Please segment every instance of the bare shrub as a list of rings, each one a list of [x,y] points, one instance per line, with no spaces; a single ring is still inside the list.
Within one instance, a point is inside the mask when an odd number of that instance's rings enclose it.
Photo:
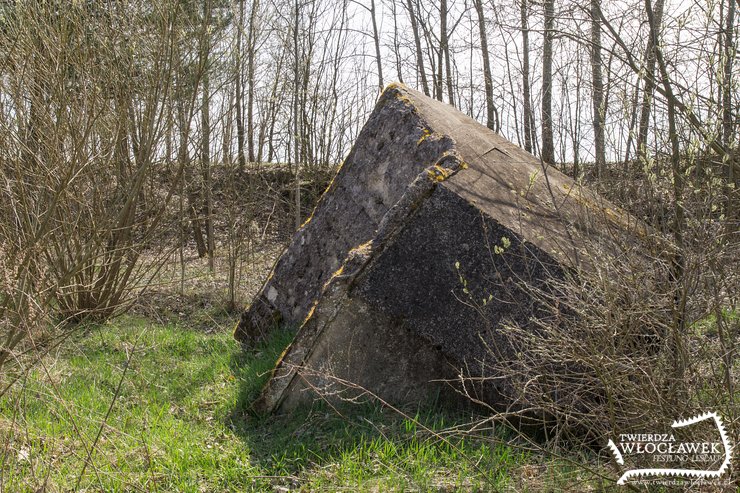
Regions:
[[[59,324],[111,317],[128,309],[133,293],[146,286],[164,257],[157,240],[174,189],[160,190],[147,186],[157,164],[157,150],[163,135],[163,99],[169,92],[174,65],[166,54],[173,41],[175,5],[157,4],[149,11],[127,4],[74,3],[60,7],[54,3],[34,2],[4,6],[3,29],[0,33],[3,58],[3,76],[0,82],[0,194],[3,206],[0,210],[0,277],[3,289],[0,295],[0,319],[3,326],[2,364],[25,350],[22,341],[34,345],[44,332],[53,332]],[[141,262],[144,250],[150,253],[148,262]]]
[[[674,241],[671,220],[637,235],[619,251],[609,251],[585,237],[578,239],[588,246],[581,266],[571,271],[564,279],[550,282],[545,289],[519,283],[543,308],[542,315],[530,320],[526,326],[511,322],[498,329],[513,349],[514,358],[491,358],[486,367],[487,378],[509,381],[508,409],[490,408],[492,419],[531,424],[545,433],[547,443],[541,450],[547,453],[560,450],[604,450],[607,439],[623,434],[666,428],[673,420],[688,418],[710,410],[722,415],[734,442],[737,438],[738,410],[735,386],[739,370],[736,358],[740,325],[738,314],[740,281],[735,263],[740,253],[736,221],[724,213],[728,201],[722,180],[709,184],[687,179],[684,209],[689,212],[683,230],[683,244],[680,248]],[[657,203],[664,213],[642,210],[645,216],[672,217],[676,203],[671,201]],[[667,193],[659,182],[648,182],[643,191],[653,196]],[[679,277],[676,273],[676,257],[683,262]],[[639,204],[644,197],[631,196]]]

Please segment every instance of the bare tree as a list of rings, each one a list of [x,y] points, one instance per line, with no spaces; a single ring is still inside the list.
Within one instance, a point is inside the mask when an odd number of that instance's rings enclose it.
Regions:
[[[591,57],[592,91],[593,122],[595,149],[595,162],[598,178],[602,177],[606,163],[605,138],[604,132],[605,108],[604,88],[602,75],[601,36],[600,0],[591,0],[591,38],[590,51]]]
[[[637,155],[640,160],[645,161],[646,156],[648,133],[652,99],[655,88],[655,65],[656,63],[653,36],[649,36],[645,53],[644,85],[636,144],[637,150]],[[661,28],[663,15],[664,0],[657,0],[653,8],[653,23],[655,31],[659,32]]]
[[[486,104],[486,124],[488,128],[497,132],[500,130],[500,123],[498,119],[498,113],[493,100],[493,87],[489,53],[485,22],[485,16],[483,10],[482,0],[475,0],[474,4],[477,15],[480,35],[480,41],[481,53],[483,61],[483,69]]]
[[[684,189],[684,173],[681,161],[681,152],[678,133],[675,100],[673,93],[673,88],[660,45],[657,19],[650,0],[645,0],[645,9],[647,13],[654,57],[658,65],[662,84],[667,98],[668,133],[671,147],[671,165],[674,200],[673,234],[676,248],[672,261],[672,280],[675,285],[675,298],[674,320],[672,326],[672,340],[675,352],[675,377],[679,380],[683,379],[686,368],[688,356],[684,344],[686,292],[686,286],[684,277],[685,271],[684,234],[685,226],[685,216],[683,199]]]
[[[245,8],[245,0],[238,0],[239,6],[238,22],[236,29],[235,70],[235,106],[236,110],[235,114],[237,131],[237,159],[241,169],[246,168],[245,143],[245,134],[243,112],[243,100],[244,80],[242,70],[243,46],[242,40],[243,36]]]
[[[412,0],[405,0],[404,5],[407,9],[414,39],[416,59],[416,68],[418,76],[421,82],[423,92],[426,96],[430,96],[429,84],[428,84],[424,62],[418,23]]]
[[[532,140],[534,133],[534,126],[532,108],[532,101],[530,91],[531,86],[530,82],[529,43],[529,34],[528,19],[529,13],[528,4],[528,0],[521,0],[520,9],[520,16],[522,40],[522,73],[523,105],[524,147],[527,152],[533,152]]]
[[[545,0],[543,4],[544,6],[544,26],[543,41],[542,70],[542,90],[541,107],[542,119],[541,123],[542,129],[542,142],[541,157],[544,162],[550,164],[555,164],[553,132],[552,95],[553,40],[554,36],[555,9],[554,0]]]
[[[399,39],[398,14],[397,10],[398,6],[397,1],[391,0],[390,5],[393,22],[393,48],[396,64],[396,75],[399,82],[404,84],[401,56],[401,49]]]
[[[722,136],[724,145],[728,148],[733,144],[734,135],[736,128],[733,111],[733,72],[734,62],[737,56],[736,49],[733,41],[735,25],[735,13],[736,5],[735,1],[727,0],[727,11],[725,16],[724,35],[724,40],[722,94]],[[734,180],[732,166],[728,167],[730,183]]]
[[[201,162],[203,177],[204,199],[204,218],[206,234],[206,247],[210,272],[215,272],[214,257],[215,243],[213,221],[213,213],[211,155],[210,147],[211,143],[211,127],[210,116],[211,108],[210,99],[211,95],[210,76],[210,63],[212,16],[212,4],[210,0],[204,0],[202,16],[203,28],[200,38],[200,49],[202,80],[201,125]]]
[[[440,54],[439,61],[439,66],[438,70],[441,70],[442,64],[442,54],[444,58],[445,74],[448,98],[449,105],[455,106],[454,90],[452,81],[450,55],[449,42],[449,34],[447,26],[447,22],[449,13],[447,0],[440,0],[440,45],[439,50]],[[441,85],[441,72],[439,72],[439,82]]]
[[[293,95],[293,112],[292,116],[293,122],[293,163],[295,175],[294,201],[295,207],[295,229],[298,230],[302,222],[301,209],[301,185],[300,181],[301,177],[300,168],[301,158],[300,149],[303,139],[301,133],[301,125],[299,122],[302,114],[300,109],[298,84],[301,76],[299,46],[299,33],[301,18],[301,13],[299,0],[295,0],[294,6],[292,32],[293,42],[293,54],[294,58],[293,63],[294,88]]]
[[[258,29],[257,24],[260,5],[259,0],[252,0],[247,35],[247,72],[246,76],[248,85],[247,96],[246,121],[247,125],[247,137],[248,158],[251,163],[256,161],[254,128],[255,126],[254,117],[255,82],[255,62],[257,46],[257,33]]]
[[[382,69],[382,60],[380,46],[380,39],[376,17],[376,7],[375,0],[370,0],[369,12],[372,20],[373,38],[375,48],[376,62],[378,74],[378,78],[379,92],[382,92],[384,88],[384,83]]]

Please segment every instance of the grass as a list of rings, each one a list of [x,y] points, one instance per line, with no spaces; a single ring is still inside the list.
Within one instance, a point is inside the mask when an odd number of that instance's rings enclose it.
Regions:
[[[694,323],[692,327],[694,334],[699,336],[704,335],[714,337],[718,336],[717,319],[716,315],[712,314]],[[724,318],[725,323],[731,328],[740,326],[740,309],[733,309],[728,307],[721,310],[721,317]]]
[[[293,334],[279,331],[266,345],[245,353],[227,332],[208,333],[176,325],[161,325],[144,318],[128,316],[104,325],[88,328],[30,372],[25,382],[0,399],[0,437],[3,441],[2,485],[5,491],[36,491],[45,484],[46,491],[283,491],[295,489],[306,491],[485,491],[505,489],[522,469],[534,467],[526,455],[500,442],[501,434],[470,440],[455,435],[445,441],[427,430],[442,430],[471,417],[430,411],[411,420],[371,405],[340,414],[318,404],[288,417],[257,417],[247,407],[257,394],[274,362]],[[82,470],[89,454],[89,465]]]
[[[212,293],[205,297],[199,291],[178,296],[167,290],[148,294],[146,309],[103,325],[82,329],[42,361],[0,400],[0,492],[108,491],[112,492],[345,491],[505,491],[509,492],[611,491],[613,486],[588,477],[577,465],[595,463],[593,455],[568,454],[568,460],[523,453],[515,436],[487,430],[473,437],[449,431],[474,420],[475,416],[429,409],[410,418],[372,405],[335,410],[319,404],[285,417],[259,417],[250,412],[249,405],[258,394],[276,360],[293,336],[289,330],[278,331],[264,346],[243,352],[227,328],[234,322]],[[698,335],[716,337],[716,321],[711,317],[692,326]],[[738,311],[726,311],[727,322],[737,325]],[[201,290],[210,293],[215,289],[210,283]]]

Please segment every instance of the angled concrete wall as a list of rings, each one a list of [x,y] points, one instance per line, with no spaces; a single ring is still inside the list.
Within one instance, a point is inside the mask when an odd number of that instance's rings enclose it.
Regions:
[[[444,152],[453,146],[451,139],[440,136],[429,137],[427,125],[400,88],[391,88],[382,95],[374,111],[358,137],[357,141],[309,220],[302,226],[274,267],[271,275],[242,317],[234,335],[239,341],[248,342],[260,339],[276,323],[300,324],[319,295],[322,287],[335,271],[340,268],[349,250],[355,246],[371,240],[383,216],[401,197],[407,187],[420,171],[434,164]]]
[[[261,411],[285,411],[317,398],[356,398],[366,391],[393,404],[416,403],[426,400],[465,403],[472,397],[494,405],[507,406],[508,384],[490,373],[489,361],[518,357],[501,333],[508,321],[526,327],[532,318],[554,316],[530,296],[521,284],[543,289],[580,263],[587,245],[582,238],[614,250],[643,228],[635,220],[555,170],[544,168],[537,159],[449,106],[402,87],[393,86],[386,90],[345,164],[314,213],[313,219],[298,232],[257,300],[268,314],[279,313],[282,319],[302,323],[295,339],[278,363],[255,408]],[[245,336],[265,320],[252,304],[242,321]]]

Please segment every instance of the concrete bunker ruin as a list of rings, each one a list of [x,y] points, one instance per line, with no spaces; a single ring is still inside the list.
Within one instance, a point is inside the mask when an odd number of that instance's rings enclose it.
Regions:
[[[504,321],[525,324],[542,309],[521,287],[522,282],[538,287],[578,266],[585,246],[573,232],[585,231],[599,242],[613,244],[614,238],[636,226],[633,218],[452,107],[398,84],[386,88],[353,148],[307,222],[297,232],[236,328],[235,337],[246,344],[264,338],[279,322],[300,326],[292,343],[282,355],[254,408],[260,412],[284,412],[317,398],[317,394],[351,397],[368,390],[388,403],[405,404],[434,400],[454,403],[465,399],[449,382],[460,381],[460,377],[486,379],[487,360],[512,356],[500,335]],[[478,398],[495,405],[500,396],[498,384],[480,386]]]

